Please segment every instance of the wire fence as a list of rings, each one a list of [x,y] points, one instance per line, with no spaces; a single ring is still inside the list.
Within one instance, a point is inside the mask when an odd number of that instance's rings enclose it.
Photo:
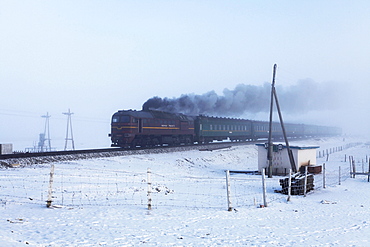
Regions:
[[[343,150],[358,146],[362,144],[361,142],[352,142],[354,143],[349,143],[342,145],[329,148],[327,148],[321,149],[317,151],[317,156],[318,158],[327,157],[328,160],[329,156],[329,155],[338,152],[343,151]]]
[[[150,201],[152,209],[166,206],[171,207],[200,208],[213,208],[226,209],[227,203],[226,178],[220,174],[214,177],[190,176],[171,176],[150,172],[150,182],[148,172],[137,173],[104,169],[94,169],[84,168],[71,171],[68,167],[64,168],[56,167],[52,175],[50,169],[34,169],[26,168],[1,170],[0,175],[0,201],[3,206],[12,203],[45,205],[49,198],[49,189],[51,185],[51,200],[53,206],[75,207],[94,206],[114,206],[121,205],[147,207],[149,202],[148,194],[150,193]],[[230,178],[232,203],[234,207],[245,207],[263,204],[261,175],[244,175],[234,174]],[[274,192],[278,187],[278,178],[266,181],[268,197],[271,202],[282,197]]]
[[[150,171],[136,172],[120,170],[98,169],[84,167],[76,169],[65,167],[56,167],[53,173],[49,167],[37,168],[8,169],[0,170],[0,202],[3,208],[12,203],[46,205],[47,200],[51,200],[53,206],[75,207],[94,206],[113,206],[122,205],[146,208],[174,207],[197,208],[209,208],[226,209],[230,207],[235,208],[260,206],[266,204],[270,205],[277,201],[288,200],[283,185],[288,178],[276,176],[272,178],[265,179],[265,187],[261,175],[239,174],[231,174],[228,182],[225,175],[218,173],[214,177],[204,176],[176,176],[172,174],[165,175]],[[291,189],[293,195],[299,195],[304,194],[296,191],[306,191],[321,189],[340,184],[352,176],[351,172],[356,171],[365,174],[369,172],[369,162],[367,158],[356,160],[353,157],[335,167],[327,167],[323,164],[322,173],[307,176],[314,177],[310,188],[310,179],[292,177],[293,181],[300,180],[300,182],[292,182]]]

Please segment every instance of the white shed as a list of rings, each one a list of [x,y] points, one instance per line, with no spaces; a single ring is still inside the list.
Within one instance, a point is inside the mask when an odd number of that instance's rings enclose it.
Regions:
[[[273,175],[284,175],[288,174],[289,170],[291,167],[289,158],[286,146],[282,144],[274,144],[273,148],[272,159],[272,169]],[[298,172],[301,166],[312,165],[316,165],[316,152],[319,146],[289,146],[292,151],[297,170]],[[258,147],[258,171],[262,173],[262,169],[268,168],[267,148],[267,144],[256,144]]]

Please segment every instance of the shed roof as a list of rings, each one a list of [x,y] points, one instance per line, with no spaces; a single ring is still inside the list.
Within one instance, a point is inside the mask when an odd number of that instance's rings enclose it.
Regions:
[[[290,148],[293,149],[305,150],[306,149],[317,149],[321,147],[319,146],[291,146],[289,145]],[[274,143],[274,145],[281,145],[284,147],[282,148],[287,148],[287,146],[280,143]],[[259,143],[255,145],[259,146],[264,146],[267,144],[263,143]]]

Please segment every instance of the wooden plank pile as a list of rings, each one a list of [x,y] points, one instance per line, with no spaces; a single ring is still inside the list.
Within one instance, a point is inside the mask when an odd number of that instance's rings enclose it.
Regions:
[[[305,195],[304,191],[305,175],[304,173],[297,173],[292,175],[291,182],[291,195]],[[289,178],[285,178],[279,180],[281,187],[282,185],[282,190],[280,191],[275,191],[281,193],[288,195],[289,183]],[[306,192],[308,192],[314,189],[314,178],[313,174],[308,174],[307,177],[307,183]]]

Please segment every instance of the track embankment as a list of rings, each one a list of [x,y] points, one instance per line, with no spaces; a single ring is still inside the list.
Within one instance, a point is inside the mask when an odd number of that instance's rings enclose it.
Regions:
[[[149,148],[142,148],[126,150],[119,148],[96,149],[86,150],[65,151],[55,152],[31,153],[7,154],[9,155],[0,155],[0,167],[10,168],[30,166],[29,165],[61,162],[74,160],[99,158],[120,156],[137,155],[144,154],[167,153],[193,150],[210,151],[227,148],[230,148],[234,145],[249,145],[253,143],[216,143],[201,145],[177,146],[172,146]]]

